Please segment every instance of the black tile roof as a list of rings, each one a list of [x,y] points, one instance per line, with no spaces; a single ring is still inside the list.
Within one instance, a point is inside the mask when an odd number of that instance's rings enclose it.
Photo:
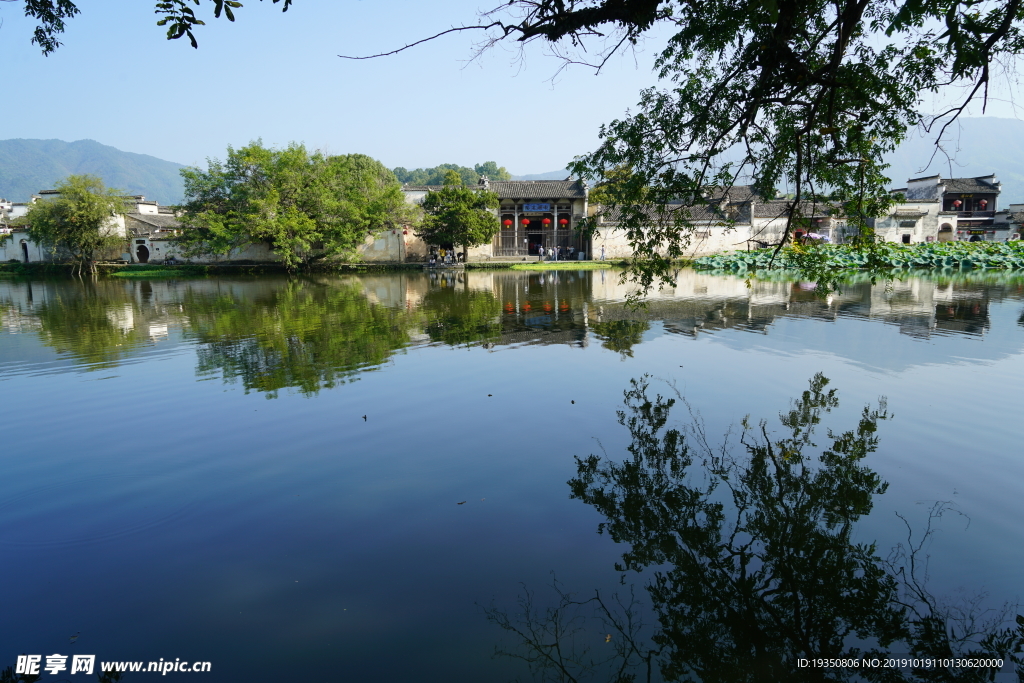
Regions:
[[[947,179],[943,181],[945,186],[946,192],[961,193],[974,193],[978,192],[997,193],[1000,191],[1000,187],[988,179],[994,180],[994,176],[985,176],[974,178],[957,178]]]
[[[686,206],[680,203],[664,205],[666,210],[664,216],[655,216],[659,218],[670,219],[678,216],[681,220],[698,221],[710,221],[721,222],[732,220],[742,219],[743,217],[738,215],[728,216],[716,206],[701,205],[697,206]],[[603,213],[600,219],[601,224],[607,225],[620,223],[622,219],[622,211],[620,206],[606,209],[602,208]]]
[[[764,202],[755,202],[754,207],[754,216],[758,218],[776,218],[788,215],[792,201],[783,199]],[[800,203],[800,211],[804,217],[825,217],[838,214],[835,208],[823,202],[813,202],[805,201]]]
[[[149,234],[157,230],[177,229],[181,227],[180,223],[176,217],[172,215],[160,214],[151,214],[129,213],[126,217],[142,224],[141,226],[133,226],[129,224],[129,228],[134,232],[138,234]]]
[[[581,199],[587,197],[587,191],[581,182],[577,180],[554,181],[550,180],[536,180],[532,181],[490,181],[488,189],[497,194],[500,199]]]

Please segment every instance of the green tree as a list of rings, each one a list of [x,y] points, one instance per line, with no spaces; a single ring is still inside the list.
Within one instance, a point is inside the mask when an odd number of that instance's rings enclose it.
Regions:
[[[471,168],[449,163],[430,168],[421,168],[410,170],[398,166],[393,171],[400,182],[416,185],[442,185],[445,181],[445,174],[450,170],[457,172],[462,179],[463,184],[470,186],[476,185],[480,176],[485,174],[490,180],[501,181],[511,180],[511,176],[505,167],[500,167],[493,161],[488,161]]]
[[[334,257],[351,258],[366,238],[389,228],[415,222],[415,207],[406,203],[395,176],[376,160],[357,154],[328,157],[292,142],[286,149],[267,149],[258,141],[237,150],[229,147],[226,161],[210,159],[206,170],[193,167],[182,169],[185,187],[182,223],[191,229],[181,239],[185,254],[208,253],[223,254],[255,244],[268,244],[290,269],[304,267],[323,259]]]
[[[468,254],[468,248],[490,242],[500,229],[498,218],[491,210],[500,206],[496,193],[478,188],[466,187],[457,172],[450,170],[446,173],[444,186],[440,190],[428,192],[423,202],[424,215],[422,224],[417,232],[428,243],[438,245],[462,245],[464,252]]]
[[[474,169],[478,176],[486,176],[489,180],[498,181],[507,181],[511,180],[511,175],[504,166],[500,167],[493,161],[488,161],[481,164],[477,164]]]
[[[30,206],[26,215],[16,220],[16,224],[26,226],[31,239],[44,245],[56,256],[71,261],[74,265],[74,272],[79,275],[84,270],[95,274],[95,257],[112,250],[123,249],[126,245],[126,238],[116,222],[115,216],[128,212],[127,202],[117,190],[106,188],[98,177],[90,175],[72,175],[57,184],[55,188],[59,193],[56,198],[37,201]]]

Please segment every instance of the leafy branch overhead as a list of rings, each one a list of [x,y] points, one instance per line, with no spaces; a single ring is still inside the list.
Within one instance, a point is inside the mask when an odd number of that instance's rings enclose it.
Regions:
[[[598,149],[576,158],[571,172],[600,183],[606,210],[614,210],[634,250],[634,276],[644,285],[672,281],[671,261],[686,257],[699,218],[721,212],[733,184],[751,184],[756,195],[770,200],[784,187],[791,198],[784,241],[817,201],[860,231],[862,241],[874,240],[869,221],[892,206],[883,156],[897,147],[911,127],[922,126],[940,136],[973,99],[985,98],[997,64],[1011,62],[1024,46],[1022,0],[773,0],[719,0],[702,4],[677,0],[513,0],[483,15],[476,24],[456,26],[429,39],[455,32],[476,30],[486,34],[481,50],[505,41],[541,41],[566,62],[600,67],[613,55],[646,39],[648,46],[660,40],[655,67],[662,85],[642,90],[636,110],[602,127]],[[930,102],[949,98],[950,105],[931,114],[924,113],[925,97]],[[418,41],[370,57],[393,54],[423,42]]]
[[[38,45],[45,56],[53,53],[61,44],[58,37],[66,30],[65,20],[72,18],[81,12],[72,0],[25,0],[25,16],[37,19],[39,23],[33,34],[32,43]],[[176,39],[187,36],[193,48],[198,48],[198,42],[193,32],[194,27],[206,25],[193,8],[202,6],[202,0],[162,0],[155,4],[155,13],[161,17],[156,24],[167,27],[167,39]],[[209,0],[213,5],[213,18],[224,17],[230,21],[235,21],[234,11],[242,7],[242,3],[235,0]],[[294,0],[272,0],[273,4],[282,3],[282,11],[287,11]]]

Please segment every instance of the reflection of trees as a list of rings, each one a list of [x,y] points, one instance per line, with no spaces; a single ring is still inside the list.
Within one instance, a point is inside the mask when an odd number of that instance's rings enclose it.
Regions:
[[[472,290],[457,286],[433,288],[425,295],[422,306],[426,319],[425,331],[431,340],[455,346],[460,345],[498,341],[502,332],[501,302],[488,291]]]
[[[624,319],[601,322],[591,322],[590,326],[595,335],[601,342],[602,347],[618,353],[624,358],[633,356],[632,346],[641,343],[643,334],[650,329],[649,321]]]
[[[766,423],[744,423],[737,457],[727,442],[713,447],[698,416],[682,430],[668,426],[676,398],[650,397],[649,379],[633,380],[618,421],[631,431],[630,457],[620,462],[594,455],[578,460],[578,475],[569,482],[572,497],[585,501],[606,518],[599,531],[628,546],[617,571],[655,570],[646,588],[659,626],[643,646],[634,603],[615,608],[599,594],[585,602],[561,592],[558,606],[542,614],[526,603],[517,618],[491,609],[490,619],[518,636],[525,648],[515,653],[552,680],[596,680],[595,671],[603,671],[607,680],[624,681],[645,672],[643,652],[656,660],[664,680],[734,681],[849,680],[856,670],[800,668],[798,659],[873,657],[892,652],[921,657],[1007,657],[1024,646],[1024,618],[1018,617],[1019,629],[1005,628],[1005,617],[980,625],[975,609],[944,606],[925,591],[920,541],[883,560],[872,545],[853,541],[854,522],[871,511],[874,498],[888,487],[863,461],[878,447],[877,422],[889,418],[883,401],[877,408],[865,407],[852,430],[826,433],[827,447],[817,447],[815,429],[839,401],[820,374],[781,417],[783,435],[771,434]],[[627,662],[616,651],[604,661],[580,646],[575,627],[596,618],[632,660],[632,674],[615,671]],[[991,671],[935,667],[916,671],[858,670],[868,680],[987,680]],[[591,614],[580,612],[590,602]]]
[[[411,314],[370,303],[357,284],[323,286],[303,281],[291,281],[263,296],[239,298],[227,295],[216,297],[191,294],[185,297],[183,309],[189,323],[190,334],[204,345],[198,349],[198,372],[202,374],[219,371],[226,380],[240,380],[247,391],[252,389],[274,396],[280,388],[294,387],[306,394],[312,394],[346,380],[358,372],[378,366],[410,341]]]
[[[66,354],[83,363],[88,370],[112,367],[137,347],[146,342],[148,330],[137,329],[134,318],[140,313],[130,294],[122,284],[97,281],[60,288],[55,295],[35,307],[34,312],[39,321],[41,341],[61,354]]]

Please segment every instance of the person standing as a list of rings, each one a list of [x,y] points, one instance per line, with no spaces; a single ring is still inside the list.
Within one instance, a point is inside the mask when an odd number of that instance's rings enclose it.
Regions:
[[[605,246],[602,244],[600,252],[600,260],[603,261],[605,260]]]
[[[545,251],[543,244],[540,244],[538,248],[538,252],[540,259],[540,261],[544,261]]]

